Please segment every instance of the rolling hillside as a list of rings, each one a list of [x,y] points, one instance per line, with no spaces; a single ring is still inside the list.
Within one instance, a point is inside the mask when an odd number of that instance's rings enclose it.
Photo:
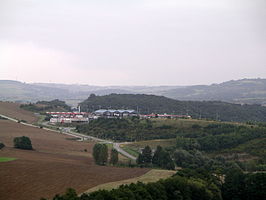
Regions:
[[[168,98],[161,96],[138,94],[135,95],[131,94],[110,94],[112,95],[98,96],[92,95],[86,100],[80,104],[82,111],[93,111],[100,108],[109,108],[116,109],[123,108],[139,110],[138,111],[143,114],[154,113],[188,114],[195,118],[203,118],[220,120],[225,121],[266,121],[266,107],[258,105],[246,105],[234,104],[216,101],[204,101],[200,102],[194,101],[180,101]]]
[[[210,101],[217,100],[229,102],[239,103],[258,104],[266,104],[266,79],[241,79],[243,80],[230,81],[219,84],[190,86],[183,88],[178,88],[166,91],[161,94],[171,98],[182,100],[194,100],[199,101],[206,100]]]
[[[266,79],[241,79],[243,80],[230,81],[219,84],[187,86],[98,86],[74,84],[37,83],[30,84],[16,81],[4,80],[0,80],[0,100],[5,101],[34,102],[44,100],[49,100],[58,99],[66,101],[70,105],[76,105],[80,102],[86,99],[89,95],[93,93],[97,95],[106,95],[114,93],[121,94],[149,94],[166,96],[166,97],[179,100],[206,101],[222,101],[234,103],[259,104],[266,105]]]

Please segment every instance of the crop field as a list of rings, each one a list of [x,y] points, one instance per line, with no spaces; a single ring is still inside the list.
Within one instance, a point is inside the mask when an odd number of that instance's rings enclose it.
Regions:
[[[25,110],[20,108],[20,104],[16,103],[6,102],[1,102],[0,100],[0,114],[6,115],[6,116],[14,118],[20,120],[24,120],[28,122],[28,123],[32,123],[37,122],[38,118],[32,112],[28,111]]]
[[[129,179],[140,176],[149,171],[149,169],[137,168],[123,168],[102,166],[98,166],[94,164],[91,153],[93,144],[92,142],[81,142],[70,139],[71,137],[58,133],[47,131],[42,129],[25,126],[19,123],[12,122],[7,120],[0,120],[0,140],[7,146],[0,151],[0,157],[4,158],[16,158],[16,160],[5,162],[0,162],[0,200],[12,200],[16,199],[25,200],[37,200],[42,197],[47,198],[51,198],[56,194],[64,193],[67,188],[72,187],[79,193],[85,192],[89,189],[101,184]],[[13,138],[19,136],[25,135],[31,138],[32,143],[34,150],[21,150],[13,148]]]

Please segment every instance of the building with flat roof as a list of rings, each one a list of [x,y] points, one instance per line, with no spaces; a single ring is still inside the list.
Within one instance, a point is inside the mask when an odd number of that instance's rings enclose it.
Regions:
[[[120,118],[125,117],[134,116],[138,116],[138,114],[135,110],[121,109],[100,109],[95,111],[94,112],[94,113],[96,116],[109,118],[122,117]]]

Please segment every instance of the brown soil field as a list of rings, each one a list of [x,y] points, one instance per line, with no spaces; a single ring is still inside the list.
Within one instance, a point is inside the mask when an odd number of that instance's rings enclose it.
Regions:
[[[17,159],[13,161],[0,163],[0,200],[12,200],[16,199],[23,200],[37,200],[42,197],[47,198],[51,198],[56,194],[63,194],[68,187],[75,188],[78,193],[81,193],[100,184],[128,179],[140,176],[149,171],[148,169],[132,168],[123,168],[102,166],[98,166],[94,164],[91,153],[92,151],[93,143],[89,142],[82,142],[71,140],[71,137],[58,133],[47,131],[42,129],[25,126],[19,123],[12,122],[7,120],[0,120],[0,140],[7,146],[0,151],[0,157],[12,157]],[[31,138],[32,143],[34,150],[21,150],[13,148],[13,138],[19,136],[25,135]],[[87,148],[87,152],[83,151]]]
[[[0,114],[6,115],[6,116],[20,120],[25,120],[29,123],[33,123],[37,121],[38,119],[34,114],[34,113],[25,110],[20,108],[20,104],[19,103],[5,102],[1,102],[0,100]]]

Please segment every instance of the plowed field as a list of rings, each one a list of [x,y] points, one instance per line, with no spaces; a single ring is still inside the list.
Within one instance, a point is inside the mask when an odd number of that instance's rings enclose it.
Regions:
[[[25,110],[20,108],[20,104],[16,103],[6,102],[1,102],[0,100],[0,114],[6,115],[6,116],[14,118],[20,120],[24,120],[28,122],[28,123],[32,123],[37,121],[38,119],[32,112],[28,111]]]
[[[49,198],[53,197],[56,193],[62,193],[69,187],[75,188],[79,194],[97,185],[105,183],[127,179],[139,176],[147,172],[147,169],[131,168],[124,168],[97,166],[93,162],[91,154],[93,143],[80,142],[72,140],[68,136],[36,128],[26,126],[6,120],[0,120],[0,140],[7,146],[0,151],[0,157],[7,157],[18,158],[13,161],[0,163],[0,200],[12,200],[16,199],[23,200],[37,200],[42,197]],[[30,137],[33,145],[34,151],[13,149],[13,138],[22,135]],[[83,151],[87,148],[87,152]]]

